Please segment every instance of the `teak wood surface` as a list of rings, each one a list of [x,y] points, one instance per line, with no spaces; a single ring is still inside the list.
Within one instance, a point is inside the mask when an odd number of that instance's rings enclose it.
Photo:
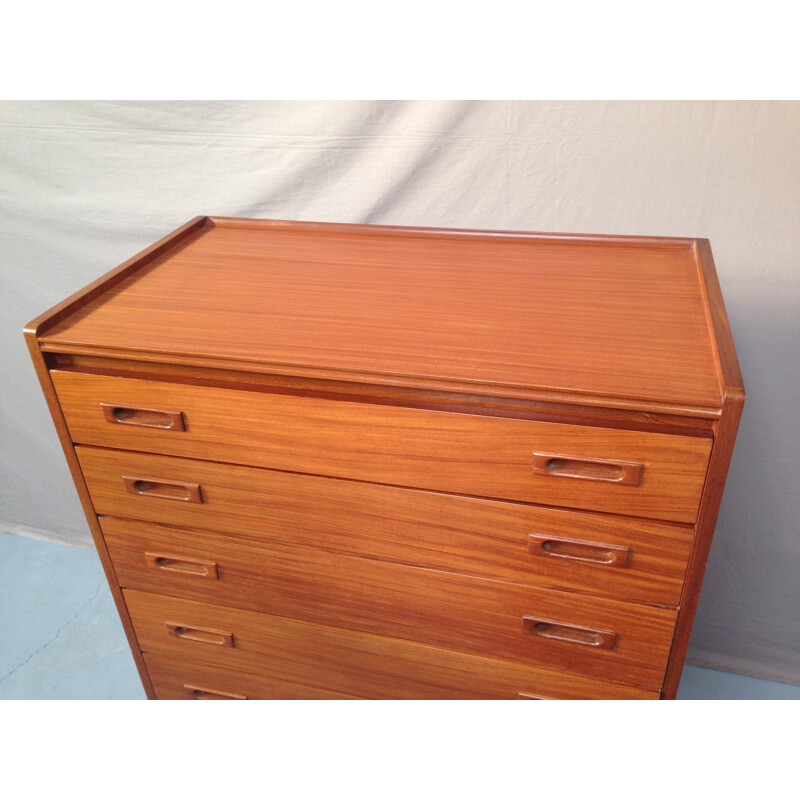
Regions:
[[[96,375],[56,370],[51,373],[74,442],[182,456],[468,494],[694,523],[712,442],[702,438],[395,407]],[[573,479],[534,471],[534,456],[537,451],[570,458],[599,459],[642,464],[643,472],[640,485],[620,485],[602,480]],[[108,423],[101,404],[112,404],[127,408],[158,408],[182,411],[185,421],[184,431]]]
[[[128,590],[125,594],[140,644],[147,653],[291,681],[302,675],[309,684],[368,698],[409,699],[516,699],[519,692],[578,699],[652,699],[658,696],[652,689],[607,682],[567,672],[544,669],[537,666],[478,656],[405,640],[299,620]],[[235,647],[226,647],[171,636],[165,624],[168,619],[185,625],[233,632]]]
[[[117,517],[202,529],[261,540],[303,545],[476,575],[672,606],[678,606],[693,535],[692,528],[636,518],[576,512],[517,503],[502,502],[308,475],[301,475],[194,460],[79,446],[77,452],[96,512],[107,517],[101,522],[107,537],[122,526],[127,547],[147,532],[158,537],[159,528],[141,528]],[[630,553],[624,567],[529,552],[529,540],[534,535],[550,540],[567,540],[595,545],[601,554],[607,545],[625,547]],[[122,477],[131,473],[200,484],[204,503],[171,502],[127,492]],[[167,540],[172,529],[160,531]]]
[[[673,698],[677,691],[744,397],[743,384],[707,240],[406,228],[198,217],[31,322],[26,339],[148,695],[212,699],[252,697]],[[517,635],[536,637],[539,656],[514,650]],[[475,624],[451,629],[459,597]],[[265,606],[258,596],[259,570],[277,593]],[[371,592],[386,598],[381,613],[366,611]],[[504,623],[525,609],[518,633],[506,634]],[[214,595],[213,582],[231,581],[229,594]]]
[[[145,654],[144,659],[153,683],[156,699],[165,700],[215,699],[220,700],[234,699],[257,700],[319,700],[360,699],[356,696],[270,678],[207,665],[182,662],[152,654]]]
[[[120,584],[127,588],[177,596],[412,640],[486,656],[557,667],[612,680],[623,674],[630,683],[657,688],[661,686],[675,620],[674,610],[570,593],[312,549],[275,544],[250,545],[194,531],[166,530],[140,523],[117,523],[104,519],[104,530]],[[585,643],[544,638],[524,632],[522,622],[526,615],[592,631],[601,630],[616,633],[617,645],[609,651]],[[146,566],[145,552],[157,552],[177,561],[180,556],[216,563],[220,578],[216,579]]]
[[[483,387],[505,386],[718,408],[721,398],[693,240],[538,236],[474,232],[416,231],[368,226],[320,226],[275,222],[242,226],[219,219],[92,301],[40,338],[49,347],[75,346],[121,352],[156,353],[273,365],[277,371],[307,368],[355,376],[386,375],[414,384],[416,378]]]

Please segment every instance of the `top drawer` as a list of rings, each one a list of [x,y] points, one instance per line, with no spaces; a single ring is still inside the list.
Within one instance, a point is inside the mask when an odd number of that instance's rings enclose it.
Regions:
[[[711,447],[710,439],[417,409],[344,401],[60,371],[51,373],[73,442],[174,455],[467,494],[694,523]]]

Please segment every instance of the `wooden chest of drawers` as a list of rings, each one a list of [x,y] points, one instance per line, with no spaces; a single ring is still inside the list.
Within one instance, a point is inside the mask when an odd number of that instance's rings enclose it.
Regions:
[[[35,320],[24,331],[148,696],[161,699],[538,698],[658,699],[675,697],[744,397],[742,383],[707,240],[555,235],[281,222],[199,217]]]

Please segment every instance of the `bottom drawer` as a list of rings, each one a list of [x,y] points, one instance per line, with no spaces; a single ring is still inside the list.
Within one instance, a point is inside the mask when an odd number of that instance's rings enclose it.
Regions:
[[[242,673],[222,668],[185,662],[146,653],[144,658],[157,700],[207,699],[228,700],[313,700],[358,699],[352,695],[310,687],[266,677]]]
[[[228,608],[131,590],[123,592],[141,649],[152,658],[153,654],[255,674],[269,675],[276,679],[374,699],[519,699],[527,695],[556,699],[659,699],[659,692],[501,660],[471,655],[404,640],[244,610]]]

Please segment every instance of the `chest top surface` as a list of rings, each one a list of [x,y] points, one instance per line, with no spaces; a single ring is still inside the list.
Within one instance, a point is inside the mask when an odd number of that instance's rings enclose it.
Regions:
[[[167,250],[131,270],[39,336],[45,346],[125,353],[129,357],[168,356],[177,362],[198,358],[287,372],[312,368],[352,380],[396,380],[412,387],[435,379],[479,392],[508,388],[719,409],[722,399],[715,343],[697,240],[531,234],[280,222],[215,218],[172,242]]]

